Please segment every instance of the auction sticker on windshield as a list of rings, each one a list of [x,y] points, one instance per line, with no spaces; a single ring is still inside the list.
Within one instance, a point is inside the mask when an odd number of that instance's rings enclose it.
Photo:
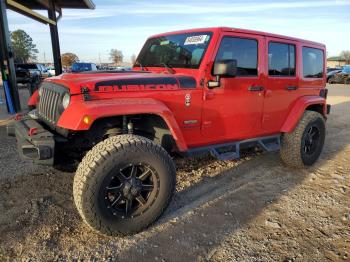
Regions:
[[[196,35],[198,36],[193,36],[187,37],[184,43],[184,45],[188,45],[201,44],[205,43],[208,35]]]

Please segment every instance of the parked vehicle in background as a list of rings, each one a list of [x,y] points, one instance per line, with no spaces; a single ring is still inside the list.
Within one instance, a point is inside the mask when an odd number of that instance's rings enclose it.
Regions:
[[[330,78],[328,82],[331,83],[337,83],[346,84],[350,84],[350,65],[345,65],[342,70],[339,72],[335,74]]]
[[[342,68],[341,67],[337,67],[335,68],[327,68],[327,74],[333,71],[339,71],[340,70],[341,72]]]
[[[31,95],[34,91],[35,91],[42,80],[48,77],[51,77],[51,75],[45,66],[41,64],[33,63],[26,63],[24,64],[17,64],[15,65],[16,71],[16,75],[17,83],[22,84],[26,84],[28,87]]]
[[[47,68],[47,69],[49,73],[51,76],[55,76],[56,75],[55,68],[52,66],[48,67]]]
[[[115,70],[120,71],[128,71],[132,70],[132,67],[122,66],[119,66],[115,67]]]
[[[152,224],[164,211],[172,198],[176,183],[176,170],[171,155],[175,153],[185,156],[194,156],[209,153],[220,160],[239,159],[241,148],[258,147],[266,151],[280,151],[281,158],[284,163],[295,168],[303,168],[315,164],[322,151],[326,134],[325,122],[331,109],[327,102],[325,56],[327,51],[323,44],[272,34],[248,30],[229,28],[206,28],[181,31],[156,35],[147,40],[138,57],[132,71],[118,71],[112,72],[100,71],[65,74],[44,80],[38,92],[37,112],[27,116],[8,127],[8,135],[16,135],[20,156],[41,164],[52,165],[63,155],[81,161],[75,175],[73,186],[74,201],[81,217],[93,229],[108,235],[133,234]]]
[[[337,74],[343,70],[341,69],[334,69],[336,70],[332,70],[328,72],[327,73],[327,82],[330,83],[334,82],[334,75]]]
[[[77,63],[73,63],[72,67],[71,68],[71,72],[73,73],[89,71],[97,71],[97,67],[96,64],[92,63],[84,63],[81,62]]]

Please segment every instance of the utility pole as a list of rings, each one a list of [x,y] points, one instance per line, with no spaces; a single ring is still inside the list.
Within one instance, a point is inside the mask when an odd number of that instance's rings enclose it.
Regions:
[[[60,50],[59,39],[58,31],[57,26],[57,19],[56,15],[55,2],[52,0],[49,1],[48,17],[55,22],[56,22],[56,25],[50,24],[50,31],[52,43],[53,54],[55,71],[56,75],[58,75],[62,74],[62,66]]]
[[[1,70],[3,80],[6,80],[9,90],[9,96],[11,96],[6,99],[13,101],[14,112],[15,111],[19,113],[21,109],[19,96],[16,78],[14,60],[13,54],[10,37],[10,32],[8,26],[7,14],[6,9],[6,0],[0,0],[0,40],[1,38],[0,45],[0,72]]]

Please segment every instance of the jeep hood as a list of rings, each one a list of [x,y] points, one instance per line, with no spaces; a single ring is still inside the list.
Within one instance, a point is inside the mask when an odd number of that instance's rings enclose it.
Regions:
[[[156,73],[152,73],[141,71],[122,71],[120,72],[114,72],[110,73],[102,72],[80,73],[68,73],[46,79],[45,81],[62,85],[70,89],[71,94],[82,94],[82,88],[87,88],[88,92],[111,92],[134,91],[159,90],[174,90],[182,88],[196,88],[196,81],[194,77],[186,75],[174,74],[175,75]]]

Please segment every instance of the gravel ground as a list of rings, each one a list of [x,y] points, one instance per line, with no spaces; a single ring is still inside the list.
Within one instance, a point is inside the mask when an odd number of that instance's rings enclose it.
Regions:
[[[122,261],[228,261],[333,261],[350,260],[350,117],[350,86],[334,85],[329,87],[329,101],[332,105],[332,113],[327,123],[327,137],[324,151],[316,165],[304,170],[296,170],[285,167],[281,164],[277,153],[268,154],[256,152],[247,152],[243,158],[237,161],[218,161],[209,157],[198,159],[176,159],[178,179],[177,190],[174,199],[164,215],[155,225],[141,233],[128,237],[109,237],[101,236],[93,232],[82,223],[74,206],[71,192],[74,173],[57,171],[51,168],[37,166],[23,162],[18,158],[14,139],[6,137],[4,127],[0,127],[0,261],[69,261],[83,259],[89,261],[117,260]]]

